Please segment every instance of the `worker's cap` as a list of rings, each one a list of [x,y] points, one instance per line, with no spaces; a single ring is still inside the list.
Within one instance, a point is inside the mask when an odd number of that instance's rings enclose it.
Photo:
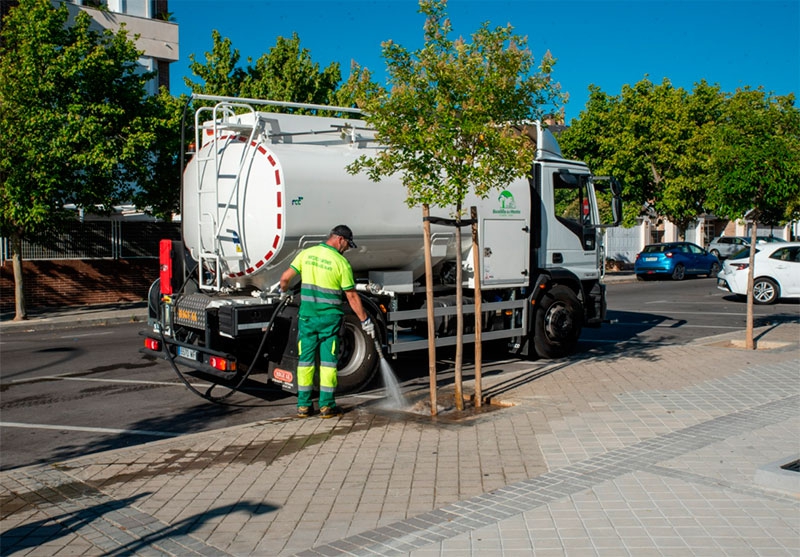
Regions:
[[[352,231],[348,226],[344,225],[338,225],[331,230],[331,234],[340,236],[347,240],[348,244],[350,248],[357,248],[356,244],[353,240],[353,235]]]

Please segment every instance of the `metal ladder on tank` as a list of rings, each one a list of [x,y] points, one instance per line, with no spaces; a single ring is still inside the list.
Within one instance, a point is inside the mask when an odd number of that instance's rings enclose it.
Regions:
[[[228,213],[240,197],[238,193],[243,171],[252,161],[257,151],[256,137],[263,131],[263,122],[261,118],[249,104],[222,102],[212,108],[202,107],[195,112],[195,136],[197,171],[195,176],[198,214],[197,222],[198,248],[198,282],[200,290],[219,291],[222,286],[222,262],[231,263],[245,258],[247,252],[243,236],[238,236],[242,252],[235,257],[223,255],[221,247],[221,234]],[[222,134],[227,131],[239,137],[246,133],[248,137],[235,174],[231,176],[221,175],[220,161],[221,141],[229,141],[233,138],[229,134],[222,139]],[[218,185],[221,179],[230,179],[234,180],[228,199],[221,203]],[[232,121],[237,115],[235,109],[243,109],[252,115],[252,124],[240,124]],[[201,156],[203,133],[208,129],[212,131],[211,148],[208,155]],[[202,176],[207,173],[209,163],[213,172],[212,186],[203,188]],[[202,114],[211,111],[211,122],[201,122]],[[204,211],[204,202],[209,203],[209,197],[214,211]],[[207,234],[211,241],[211,246],[205,243],[203,232],[211,230]],[[207,273],[213,277],[213,281],[204,279]],[[241,223],[237,222],[237,229],[241,231]],[[239,214],[238,210],[234,213],[238,221]]]

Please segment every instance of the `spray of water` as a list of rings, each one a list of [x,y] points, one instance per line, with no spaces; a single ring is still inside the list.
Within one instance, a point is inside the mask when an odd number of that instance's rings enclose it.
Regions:
[[[386,389],[386,397],[385,407],[393,409],[404,409],[407,403],[404,396],[400,389],[398,382],[391,366],[384,356],[377,340],[375,346],[380,358],[380,366],[382,378]]]

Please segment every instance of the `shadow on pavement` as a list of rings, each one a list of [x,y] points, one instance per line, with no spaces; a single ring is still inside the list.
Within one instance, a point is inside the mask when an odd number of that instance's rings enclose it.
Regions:
[[[119,500],[111,500],[89,507],[18,526],[0,534],[0,541],[4,554],[8,552],[18,552],[37,547],[69,535],[80,535],[81,529],[110,513],[132,507],[137,500],[150,494],[142,493],[135,496]],[[146,548],[158,547],[160,541],[176,537],[190,535],[210,520],[237,512],[248,513],[255,516],[277,511],[279,507],[266,503],[242,501],[221,506],[188,517],[170,525],[165,525],[148,533],[131,532],[130,537],[134,539],[104,554],[111,556],[134,555]],[[172,546],[181,542],[173,540]],[[96,529],[103,531],[102,525]],[[150,526],[159,524],[153,521]],[[90,487],[86,490],[94,492]]]

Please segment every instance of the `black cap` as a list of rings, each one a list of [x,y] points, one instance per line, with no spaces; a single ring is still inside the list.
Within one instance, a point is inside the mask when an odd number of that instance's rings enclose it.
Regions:
[[[353,240],[353,234],[351,230],[348,226],[344,225],[338,225],[331,230],[331,234],[340,236],[347,240],[348,244],[350,248],[357,248],[357,246]]]

